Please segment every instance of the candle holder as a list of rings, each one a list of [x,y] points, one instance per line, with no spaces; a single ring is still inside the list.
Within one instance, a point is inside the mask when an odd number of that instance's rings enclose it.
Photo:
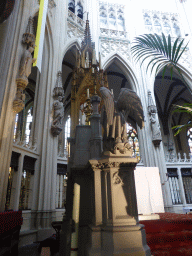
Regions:
[[[86,104],[83,109],[83,111],[86,117],[85,123],[86,125],[90,125],[90,123],[89,119],[92,114],[93,110],[92,109],[92,105],[89,97],[87,97],[85,104]]]

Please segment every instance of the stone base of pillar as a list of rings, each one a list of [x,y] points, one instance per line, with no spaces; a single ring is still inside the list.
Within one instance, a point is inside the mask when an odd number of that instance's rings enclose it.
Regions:
[[[129,255],[130,256],[147,256],[151,255],[150,249],[146,242],[146,237],[145,233],[144,226],[139,224],[132,226],[115,226],[98,227],[90,226],[90,242],[87,246],[86,251],[86,256],[110,256],[114,255],[123,256]]]

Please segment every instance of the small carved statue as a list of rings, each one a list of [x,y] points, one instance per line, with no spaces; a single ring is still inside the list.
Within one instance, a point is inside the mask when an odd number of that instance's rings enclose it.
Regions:
[[[23,78],[27,80],[28,80],[28,77],[31,73],[32,64],[36,61],[36,59],[32,57],[32,54],[34,50],[34,46],[28,46],[30,47],[26,50],[25,51],[21,59],[19,71],[19,78]]]
[[[134,120],[134,124],[137,123],[142,130],[144,125],[144,121],[143,110],[140,99],[135,92],[127,88],[122,88],[119,95],[117,102],[114,101],[114,97],[110,90],[105,87],[100,87],[101,96],[104,102],[104,106],[101,113],[101,123],[104,129],[103,142],[104,151],[110,151],[113,153],[117,153],[118,151],[122,154],[129,152],[131,152],[131,147],[129,144],[127,136],[126,122],[132,123]]]
[[[156,119],[155,114],[151,114],[150,119],[151,123],[152,135],[152,139],[153,141],[162,140],[161,135],[161,133],[159,125]]]
[[[151,95],[151,91],[148,91],[148,112],[150,116],[151,127],[152,131],[152,140],[155,146],[157,147],[159,146],[161,141],[162,141],[161,133],[159,124],[156,118],[157,109],[153,102],[152,96]]]
[[[54,101],[53,105],[54,111],[54,116],[51,128],[52,134],[55,136],[59,135],[62,130],[64,115],[63,99],[62,96],[58,96],[58,99]]]

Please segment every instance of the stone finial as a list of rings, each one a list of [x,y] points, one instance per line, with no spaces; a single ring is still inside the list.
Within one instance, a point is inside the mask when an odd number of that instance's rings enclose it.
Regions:
[[[25,44],[34,45],[35,43],[35,39],[34,26],[33,19],[30,15],[28,22],[26,30],[26,33],[23,34],[23,37],[22,42]]]

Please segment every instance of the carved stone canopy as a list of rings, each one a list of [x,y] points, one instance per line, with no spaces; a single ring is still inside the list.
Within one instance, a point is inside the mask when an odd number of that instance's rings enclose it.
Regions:
[[[56,81],[55,88],[53,90],[53,96],[56,97],[60,96],[62,97],[64,96],[64,92],[62,82],[62,73],[60,70],[57,75],[57,79]]]
[[[35,37],[34,26],[34,22],[32,17],[30,15],[27,26],[26,31],[23,35],[22,43],[23,42],[25,44],[31,45],[34,46],[35,44]]]

